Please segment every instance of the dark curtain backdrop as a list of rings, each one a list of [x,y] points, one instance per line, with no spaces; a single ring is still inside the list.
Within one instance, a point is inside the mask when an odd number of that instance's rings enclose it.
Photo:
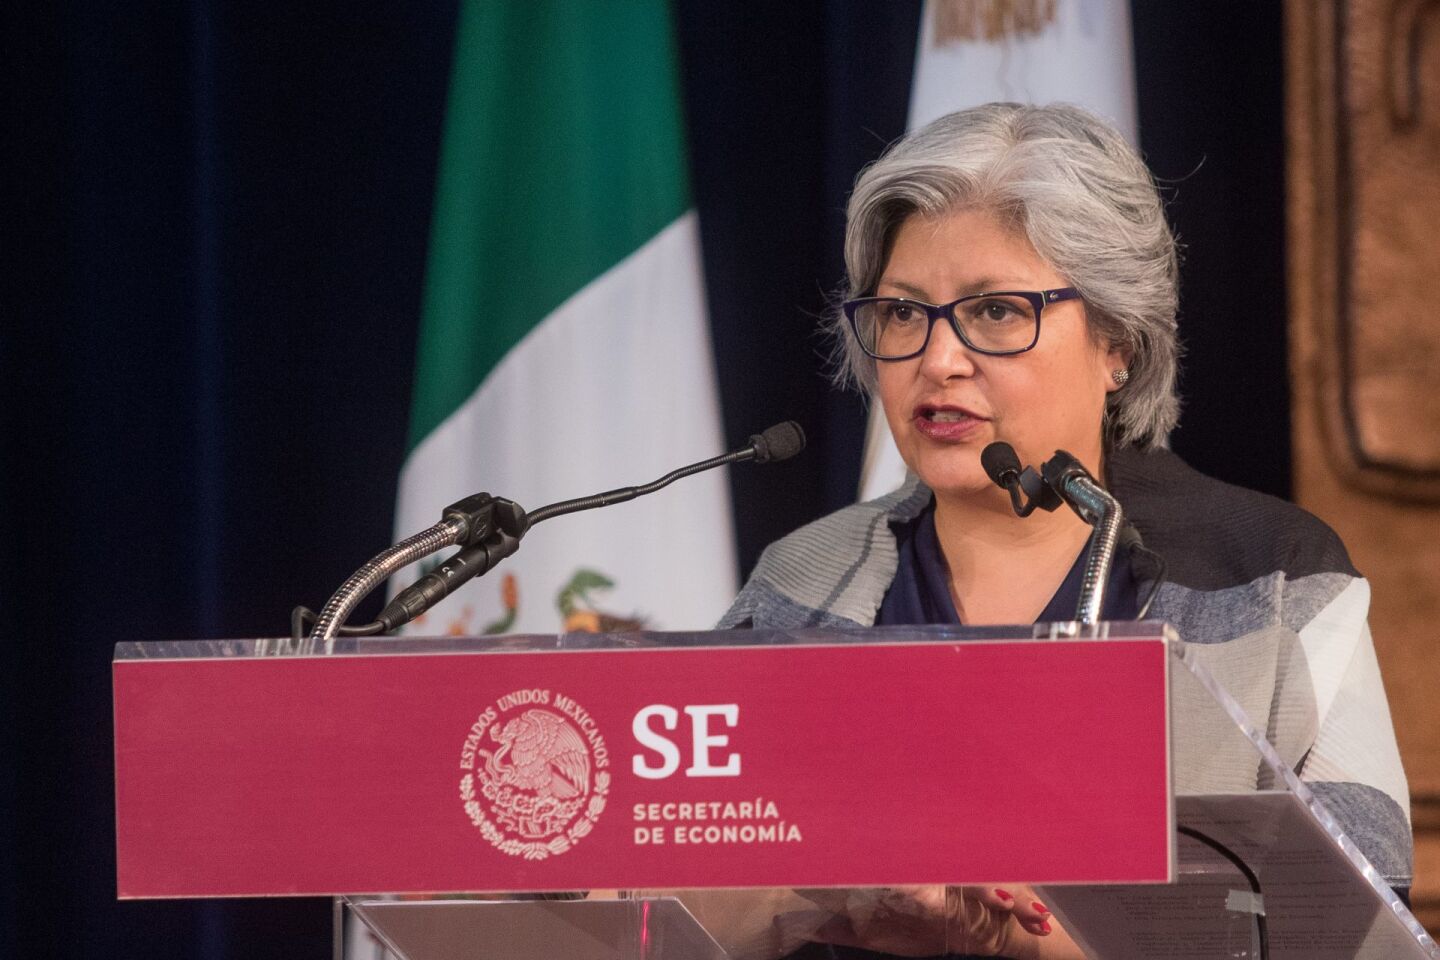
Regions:
[[[8,613],[0,678],[0,957],[328,957],[329,909],[323,901],[116,903],[114,889],[109,670],[114,641],[281,634],[290,605],[320,602],[350,570],[387,543],[405,430],[419,298],[455,16],[454,2],[254,4],[154,0],[114,3],[11,4],[0,27],[6,123],[0,342],[0,599]],[[680,0],[677,19],[726,432],[737,439],[782,416],[802,420],[813,440],[809,453],[772,473],[734,471],[742,563],[748,568],[765,542],[853,497],[864,416],[860,402],[826,388],[814,318],[839,280],[844,195],[858,168],[903,130],[920,5],[849,0],[735,4]],[[1282,495],[1289,489],[1285,348],[1280,18],[1270,4],[1137,4],[1134,12],[1143,150],[1165,183],[1185,251],[1186,416],[1174,446],[1209,473]]]

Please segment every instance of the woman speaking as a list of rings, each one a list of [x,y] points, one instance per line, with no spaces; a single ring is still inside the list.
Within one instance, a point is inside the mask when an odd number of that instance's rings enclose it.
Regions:
[[[1368,591],[1336,536],[1318,520],[1290,504],[1202,477],[1166,449],[1177,420],[1177,254],[1154,181],[1134,150],[1106,122],[1078,107],[992,104],[944,117],[898,143],[859,176],[849,204],[845,250],[849,291],[833,318],[842,376],[878,399],[912,478],[901,490],[813,522],[769,547],[720,626],[771,629],[916,624],[1014,624],[1073,619],[1090,528],[1068,508],[1020,518],[981,465],[981,451],[996,440],[1010,443],[1024,463],[1038,464],[1062,449],[1074,454],[1119,502],[1137,534],[1117,556],[1106,594],[1104,619],[1147,617],[1171,622],[1225,684],[1250,688],[1250,708],[1275,743],[1393,886],[1409,886],[1410,854],[1407,790],[1366,621]],[[836,920],[806,934],[805,956],[928,955],[947,948],[926,932],[944,922],[967,924],[971,952],[1017,957],[1080,956],[1041,904],[1021,886],[999,885],[960,899],[939,888],[894,890],[871,899],[866,910],[846,912],[843,895],[805,894],[813,905],[836,910]],[[742,952],[781,954],[801,945],[785,931],[784,907],[721,898],[702,907]],[[985,735],[1006,737],[1043,767],[1048,745],[1026,741],[1024,717],[1002,716]],[[1240,350],[1250,321],[1243,291],[1236,291],[1233,315],[1210,320],[1230,324]]]

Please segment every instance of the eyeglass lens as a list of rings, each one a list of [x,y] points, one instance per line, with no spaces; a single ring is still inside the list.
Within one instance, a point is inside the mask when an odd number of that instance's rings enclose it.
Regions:
[[[1034,343],[1038,320],[1034,304],[1024,297],[1009,295],[988,295],[960,301],[949,310],[969,345],[978,350],[992,352],[1010,352],[1028,349]],[[882,357],[906,357],[924,350],[931,327],[929,316],[923,307],[902,299],[877,299],[859,306],[856,316],[856,324],[866,350]]]

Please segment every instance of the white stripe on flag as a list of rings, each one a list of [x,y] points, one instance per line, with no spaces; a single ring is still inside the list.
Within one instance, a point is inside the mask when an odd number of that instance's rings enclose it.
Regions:
[[[406,536],[435,522],[443,506],[479,489],[515,500],[529,510],[559,500],[649,481],[679,465],[723,452],[714,366],[705,315],[696,218],[693,211],[681,217],[639,250],[575,294],[522,340],[460,408],[418,446],[402,471],[396,534]],[[413,633],[477,632],[503,614],[499,587],[504,573],[515,574],[520,600],[519,616],[506,632],[554,632],[562,627],[555,597],[578,569],[592,569],[615,581],[615,588],[594,598],[597,609],[623,617],[638,615],[654,629],[704,629],[713,625],[736,591],[736,564],[725,471],[719,470],[681,481],[656,495],[609,508],[557,518],[537,527],[495,572],[462,589]]]

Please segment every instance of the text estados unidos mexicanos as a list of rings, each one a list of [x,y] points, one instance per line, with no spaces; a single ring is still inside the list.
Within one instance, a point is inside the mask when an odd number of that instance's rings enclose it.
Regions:
[[[635,845],[745,843],[800,842],[803,838],[798,825],[781,820],[777,804],[758,797],[753,801],[721,801],[637,803],[632,806],[632,819],[638,823],[686,821],[683,825],[666,826],[638,826],[633,829]],[[697,825],[694,821],[741,821]]]
[[[521,706],[535,705],[552,706],[562,712],[574,722],[590,747],[596,769],[609,768],[608,747],[593,717],[573,700],[562,694],[554,694],[548,689],[516,690],[500,698],[496,705],[486,708],[469,730],[461,755],[460,768],[467,771],[474,768],[476,753],[487,732],[500,715]]]

